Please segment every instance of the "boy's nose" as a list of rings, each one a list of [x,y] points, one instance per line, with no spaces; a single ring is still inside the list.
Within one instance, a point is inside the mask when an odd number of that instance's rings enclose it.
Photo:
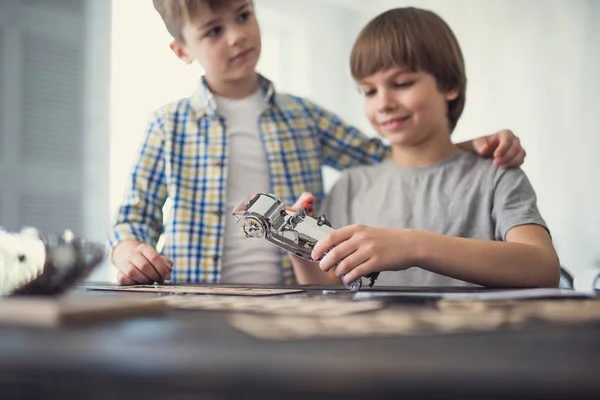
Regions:
[[[378,95],[378,107],[377,107],[379,111],[383,112],[392,110],[396,108],[397,104],[395,99],[390,92],[386,91],[380,91]]]
[[[244,42],[246,38],[246,34],[244,29],[240,28],[233,28],[229,30],[228,41],[230,46],[235,46],[240,44]]]

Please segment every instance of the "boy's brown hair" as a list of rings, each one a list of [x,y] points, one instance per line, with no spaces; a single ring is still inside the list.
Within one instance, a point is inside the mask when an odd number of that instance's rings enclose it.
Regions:
[[[199,16],[199,12],[205,7],[212,11],[217,12],[229,7],[235,0],[153,0],[153,4],[163,20],[168,31],[173,38],[183,43],[182,30],[185,23],[193,20]]]
[[[457,39],[448,25],[436,14],[430,11],[409,7],[389,10],[373,19],[360,33],[352,50],[350,62],[351,72],[354,79],[359,81],[378,72],[397,67],[406,67],[414,71],[421,71],[431,74],[436,79],[438,87],[443,91],[458,89],[458,95],[456,99],[448,102],[448,117],[451,133],[455,127],[464,109],[466,94],[466,78],[464,60]]]

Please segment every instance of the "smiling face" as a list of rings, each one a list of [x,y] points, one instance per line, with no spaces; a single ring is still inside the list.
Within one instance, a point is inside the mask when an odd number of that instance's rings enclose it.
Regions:
[[[369,121],[379,134],[393,145],[406,146],[420,145],[430,140],[441,139],[447,141],[450,134],[450,128],[448,120],[448,102],[457,98],[458,90],[441,91],[435,79],[431,74],[423,72],[415,72],[404,68],[396,67],[386,70],[377,72],[359,81],[360,88],[364,96],[364,111]]]
[[[256,78],[255,68],[259,58],[261,50],[260,32],[255,15],[252,1],[246,0],[232,0],[228,6],[217,11],[212,10],[206,6],[201,7],[197,17],[185,22],[181,30],[182,41],[176,40],[171,43],[171,48],[179,58],[188,63],[195,61],[199,62],[205,70],[207,81],[215,85],[242,83]]]

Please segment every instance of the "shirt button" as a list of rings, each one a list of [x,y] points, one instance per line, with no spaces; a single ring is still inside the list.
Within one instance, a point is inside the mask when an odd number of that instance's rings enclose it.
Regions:
[[[212,257],[213,261],[213,262],[217,263],[219,259],[219,256],[217,255],[215,255]]]
[[[225,164],[224,163],[223,161],[218,160],[216,161],[215,161],[213,165],[220,168],[223,168]]]
[[[219,217],[221,217],[224,213],[222,209],[217,209],[219,210],[214,211],[214,214],[218,216]]]

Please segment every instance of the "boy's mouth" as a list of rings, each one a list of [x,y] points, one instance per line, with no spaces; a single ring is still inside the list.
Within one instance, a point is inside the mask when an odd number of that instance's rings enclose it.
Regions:
[[[234,56],[231,58],[231,62],[241,61],[242,60],[246,58],[253,50],[253,48],[249,48],[238,53]]]
[[[396,117],[388,119],[380,123],[380,124],[385,130],[390,131],[395,131],[404,127],[410,118],[410,114],[409,116],[400,117]]]

